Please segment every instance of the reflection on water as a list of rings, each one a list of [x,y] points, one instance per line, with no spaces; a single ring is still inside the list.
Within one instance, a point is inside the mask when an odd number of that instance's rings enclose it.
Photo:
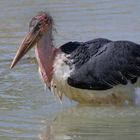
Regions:
[[[76,107],[64,111],[56,115],[52,121],[50,125],[42,135],[42,140],[51,140],[49,139],[58,140],[86,140],[84,139],[93,140],[93,139],[100,140],[111,140],[115,139],[126,140],[139,139],[140,137],[140,118],[139,120],[140,114],[140,109],[135,107],[83,107]]]
[[[48,90],[44,91],[44,88],[39,78],[34,58],[34,51],[29,52],[24,59],[12,70],[9,69],[10,64],[21,41],[27,32],[29,21],[37,12],[41,10],[49,11],[54,18],[56,31],[54,34],[54,43],[57,47],[64,43],[72,40],[75,41],[84,41],[99,37],[103,37],[115,40],[125,39],[140,43],[140,16],[139,18],[140,1],[124,0],[126,1],[118,0],[79,0],[75,1],[65,0],[29,0],[0,0],[0,7],[1,11],[0,16],[0,140],[38,140],[39,135],[44,136],[43,138],[60,139],[64,140],[72,139],[76,140],[93,139],[97,140],[106,139],[138,139],[140,130],[139,114],[140,116],[139,107],[109,107],[102,108],[94,107],[76,107],[75,103],[68,100],[64,100],[62,105],[52,96]],[[49,121],[52,117],[54,121]],[[139,102],[139,98],[137,98],[137,103]],[[45,127],[49,128],[46,131]],[[63,109],[68,111],[62,111]],[[139,89],[138,94],[139,96]]]

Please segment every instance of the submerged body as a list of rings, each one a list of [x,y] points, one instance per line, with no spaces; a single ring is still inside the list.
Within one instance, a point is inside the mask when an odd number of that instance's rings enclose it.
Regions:
[[[27,51],[37,43],[35,50],[41,76],[43,80],[51,91],[51,92],[55,93],[62,101],[62,96],[65,95],[69,98],[78,102],[82,104],[132,104],[134,101],[134,96],[135,86],[138,82],[138,79],[140,75],[140,45],[129,41],[113,41],[106,39],[101,38],[95,39],[85,42],[69,42],[63,45],[59,48],[55,48],[53,44],[52,38],[53,20],[46,12],[41,12],[31,20],[30,25],[30,33],[26,36],[19,49],[12,63],[11,68],[16,64]]]

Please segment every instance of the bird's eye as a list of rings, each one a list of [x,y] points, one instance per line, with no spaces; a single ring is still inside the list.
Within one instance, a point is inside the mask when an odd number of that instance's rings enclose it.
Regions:
[[[37,27],[41,27],[42,23],[40,22],[37,24],[39,26]]]

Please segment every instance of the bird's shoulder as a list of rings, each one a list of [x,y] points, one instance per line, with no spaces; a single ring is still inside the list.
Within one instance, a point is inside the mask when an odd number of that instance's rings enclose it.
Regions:
[[[64,53],[66,54],[70,54],[74,51],[79,47],[80,47],[82,43],[80,42],[75,42],[77,41],[73,42],[68,42],[60,46],[60,50]]]
[[[70,56],[70,60],[71,59],[73,60],[73,64],[75,64],[75,67],[78,68],[83,64],[90,60],[90,58],[96,54],[99,50],[101,48],[106,44],[111,42],[113,41],[106,39],[102,38],[99,38],[95,39],[88,41],[80,43],[80,44],[75,50],[71,52]]]

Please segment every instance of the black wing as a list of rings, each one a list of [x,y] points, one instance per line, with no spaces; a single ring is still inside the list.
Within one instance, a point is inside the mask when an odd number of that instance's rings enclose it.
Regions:
[[[74,87],[85,89],[100,90],[104,90],[109,89],[116,85],[121,84],[125,85],[129,81],[127,80],[132,81],[132,83],[136,82],[138,76],[139,78],[140,74],[140,45],[127,41],[114,41],[116,42],[111,42],[107,43],[101,47],[95,52],[97,53],[94,52],[94,48],[87,50],[87,52],[82,51],[77,54],[83,56],[80,58],[79,56],[79,61],[77,58],[73,57],[72,58],[74,62],[73,65],[76,66],[74,71],[73,71],[68,79],[68,84]],[[82,61],[83,57],[87,57],[88,56],[89,57],[87,61],[83,60]],[[75,50],[72,55],[73,56],[75,55],[77,50]],[[88,51],[93,50],[93,53]],[[83,61],[83,63],[80,62]]]

